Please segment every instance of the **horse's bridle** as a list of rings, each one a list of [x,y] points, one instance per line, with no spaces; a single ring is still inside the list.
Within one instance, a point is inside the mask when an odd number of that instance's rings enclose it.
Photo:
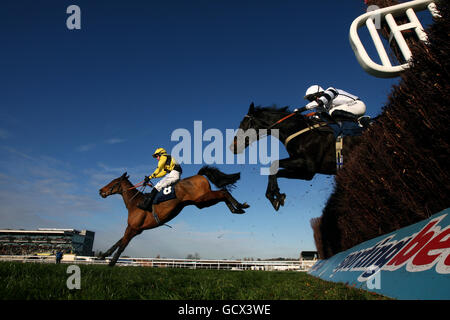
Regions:
[[[244,130],[247,130],[252,127],[251,126],[252,122],[254,122],[254,117],[249,115],[250,114],[246,114],[244,117],[244,118],[248,118],[249,119],[247,129]]]
[[[244,131],[248,131],[246,130],[252,129],[252,126],[255,122],[255,118],[252,116],[248,114],[247,113],[244,117],[244,118],[248,118],[249,119],[248,122],[247,127],[246,129],[240,128],[238,128]],[[256,131],[257,139],[259,139],[259,133],[257,129]]]
[[[117,193],[123,193],[123,188],[121,186],[122,180],[123,182],[124,177],[122,176],[118,182],[117,182],[112,186],[111,187],[109,191],[110,196],[111,195],[113,191],[113,189],[117,186],[121,187],[120,188],[120,192],[118,189]]]

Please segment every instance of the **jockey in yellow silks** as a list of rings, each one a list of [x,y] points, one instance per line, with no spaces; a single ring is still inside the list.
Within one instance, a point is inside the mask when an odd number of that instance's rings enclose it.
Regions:
[[[142,209],[151,211],[154,198],[155,198],[156,194],[164,188],[178,181],[182,173],[181,166],[177,162],[172,156],[168,154],[164,148],[157,148],[153,154],[153,157],[157,159],[158,163],[157,167],[153,173],[149,176],[145,176],[144,183],[147,184],[151,179],[165,177],[157,183],[150,193],[138,207]]]

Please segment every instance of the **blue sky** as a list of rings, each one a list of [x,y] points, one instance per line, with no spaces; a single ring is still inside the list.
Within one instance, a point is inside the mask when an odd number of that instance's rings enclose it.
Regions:
[[[127,214],[120,195],[103,199],[98,196],[98,189],[127,170],[135,184],[155,169],[156,161],[150,156],[159,145],[170,151],[177,143],[170,138],[174,129],[183,128],[193,132],[194,121],[202,121],[203,129],[216,128],[222,131],[237,128],[252,101],[257,105],[304,106],[303,94],[309,85],[335,86],[355,94],[365,101],[371,117],[379,114],[396,79],[377,79],[365,73],[356,61],[348,40],[349,26],[354,19],[366,11],[363,1],[189,1],[33,1],[3,1],[0,10],[0,228],[58,227],[86,229],[96,231],[95,250],[105,250],[121,237],[126,225]],[[133,240],[124,254],[134,256],[183,258],[196,252],[203,258],[243,258],[298,257],[300,250],[315,250],[310,219],[319,216],[333,187],[334,177],[318,175],[311,181],[279,180],[280,189],[287,194],[286,205],[276,213],[264,196],[268,178],[260,175],[258,165],[223,165],[218,166],[224,173],[241,172],[241,179],[233,193],[238,200],[252,205],[245,215],[232,215],[223,204],[201,210],[188,206],[170,224],[174,229],[163,227],[145,232]],[[68,30],[66,9],[71,3],[81,7],[81,30]],[[201,168],[201,164],[185,164],[183,177],[191,176]],[[286,152],[280,144],[281,157],[286,157]]]

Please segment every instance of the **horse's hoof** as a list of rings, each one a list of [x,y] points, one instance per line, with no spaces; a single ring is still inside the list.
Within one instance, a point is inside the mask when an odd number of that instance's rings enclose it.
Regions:
[[[250,207],[250,204],[249,206],[246,202],[242,204],[241,207],[241,208],[246,209]]]
[[[278,211],[280,206],[280,202],[278,200],[275,200],[271,201],[271,202],[276,212],[277,211]]]
[[[236,210],[232,213],[235,214],[243,214],[246,212],[244,210],[240,209]]]
[[[279,201],[281,206],[284,206],[285,201],[286,197],[286,194],[281,194],[278,200]]]

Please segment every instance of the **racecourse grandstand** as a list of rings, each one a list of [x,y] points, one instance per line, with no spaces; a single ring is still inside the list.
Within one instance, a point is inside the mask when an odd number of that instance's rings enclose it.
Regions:
[[[65,253],[71,253],[86,256],[93,256],[93,246],[95,233],[87,230],[66,229],[44,228],[40,228],[37,230],[4,229],[0,230],[0,255],[24,255],[47,254],[52,254],[58,251]]]

